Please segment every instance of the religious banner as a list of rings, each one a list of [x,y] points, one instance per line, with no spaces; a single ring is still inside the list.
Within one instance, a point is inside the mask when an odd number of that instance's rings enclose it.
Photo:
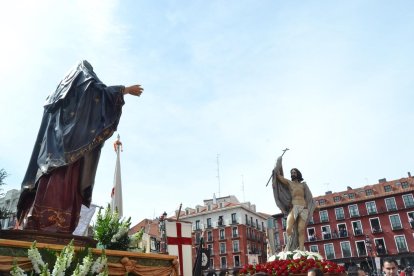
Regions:
[[[165,221],[168,254],[178,256],[179,265],[180,269],[180,276],[192,276],[192,240],[191,238],[192,226],[191,222],[175,221]]]

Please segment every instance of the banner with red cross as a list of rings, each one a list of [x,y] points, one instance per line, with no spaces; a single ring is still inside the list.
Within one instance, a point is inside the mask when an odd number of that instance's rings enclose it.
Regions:
[[[165,225],[167,240],[167,246],[168,254],[178,256],[179,265],[180,269],[180,276],[192,276],[192,237],[191,239],[192,226],[191,222],[178,221],[166,221]]]

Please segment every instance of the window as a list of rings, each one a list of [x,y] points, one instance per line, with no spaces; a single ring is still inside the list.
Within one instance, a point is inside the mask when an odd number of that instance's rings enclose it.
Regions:
[[[265,231],[264,222],[262,220],[261,225],[262,225],[262,229],[260,230]]]
[[[366,246],[365,245],[365,241],[357,241],[356,244],[358,256],[367,256]]]
[[[219,239],[221,240],[225,239],[225,230],[224,229],[220,229],[219,232]]]
[[[396,236],[394,237],[398,252],[408,252],[406,240],[404,235],[400,235],[402,236]]]
[[[366,202],[366,207],[368,215],[369,214],[376,214],[377,212],[375,201],[370,201],[372,202]]]
[[[329,225],[325,225],[327,226],[322,226],[321,229],[322,233],[322,237],[324,240],[329,239],[331,239],[331,230]]]
[[[340,237],[347,237],[348,235],[348,233],[347,228],[345,223],[341,223],[343,224],[338,224],[339,236]]]
[[[311,218],[310,216],[308,224],[314,224],[313,214],[312,216],[311,214]]]
[[[320,217],[320,221],[323,222],[327,222],[329,221],[328,214],[327,210],[324,210],[319,212]]]
[[[414,202],[413,195],[411,194],[407,194],[402,196],[403,198],[405,208],[409,208],[414,207]]]
[[[246,213],[245,217],[246,225],[249,225],[248,215]]]
[[[234,240],[233,243],[233,252],[239,252],[240,251],[239,248],[239,241],[238,240]]]
[[[220,243],[220,254],[225,254],[226,252],[226,243]]]
[[[414,212],[407,212],[408,217],[408,221],[410,225],[410,227],[414,229]]]
[[[250,219],[250,224],[253,228],[254,225],[253,222],[253,218],[251,216]]]
[[[372,231],[372,233],[381,233],[382,231],[381,226],[379,220],[379,218],[370,218],[370,223]]]
[[[348,196],[349,199],[355,199],[355,193],[349,193]]]
[[[210,267],[208,268],[213,269],[214,269],[214,258],[210,258]]]
[[[209,253],[210,251],[210,256],[213,256],[214,254],[213,249],[213,245],[212,244],[208,244],[207,246]]]
[[[233,227],[232,230],[232,236],[233,238],[238,237],[238,228],[237,227]]]
[[[308,228],[307,230],[308,236],[308,240],[310,241],[314,241],[316,240],[315,233],[315,228]]]
[[[328,244],[326,244],[324,245],[325,251],[325,255],[327,260],[334,259],[335,259],[335,257],[334,248],[332,243]]]
[[[365,190],[366,197],[367,196],[372,196],[373,194],[373,190],[372,189],[369,189]]]
[[[343,258],[345,258],[352,257],[350,245],[350,242],[348,241],[343,241],[345,242],[341,242],[340,244]]]
[[[256,219],[256,228],[259,229],[259,226],[258,219]]]
[[[233,224],[237,223],[236,214],[237,213],[232,213],[231,216],[232,224]]]
[[[211,231],[208,231],[207,234],[207,241],[210,241],[208,242],[213,241],[213,236]]]
[[[354,221],[353,223],[352,221],[352,226],[354,231],[354,235],[356,236],[361,235],[363,234],[362,230],[362,226],[361,221]]]
[[[200,230],[200,220],[196,220],[196,230]]]
[[[382,255],[386,254],[385,242],[383,238],[379,238],[381,239],[374,239],[375,241],[375,245],[378,255]]]
[[[219,216],[218,222],[218,226],[224,226],[223,216]]]
[[[326,204],[326,200],[324,199],[320,199],[319,201],[319,205],[325,205]]]
[[[240,265],[240,256],[234,256],[234,265],[235,267],[239,267]]]
[[[409,184],[406,182],[402,182],[401,185],[402,188],[405,189],[409,188]]]
[[[334,198],[334,202],[340,202],[341,200],[340,196],[335,196]]]
[[[341,206],[340,208],[335,208],[335,212],[336,218],[337,220],[341,220],[345,219],[344,210]]]
[[[207,228],[211,228],[212,226],[211,222],[211,218],[207,218]]]
[[[391,192],[392,190],[391,186],[390,185],[386,185],[385,187],[384,185],[384,191],[387,192]]]
[[[318,245],[311,245],[310,248],[310,252],[314,252],[319,253],[318,249]]]
[[[395,203],[395,198],[391,197],[393,198],[386,198],[385,201],[387,209],[387,211],[393,211],[397,210],[396,201]]]
[[[401,221],[399,215],[397,214],[393,215],[390,215],[389,217],[392,229],[393,230],[397,230],[402,229]]]
[[[224,269],[227,267],[226,257],[221,257],[221,268]]]
[[[359,217],[359,212],[358,207],[355,203],[354,205],[351,205],[347,208],[349,208],[350,217]]]

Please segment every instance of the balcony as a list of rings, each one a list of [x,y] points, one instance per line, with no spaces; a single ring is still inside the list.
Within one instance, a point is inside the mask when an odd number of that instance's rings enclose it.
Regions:
[[[372,234],[378,234],[383,232],[381,228],[375,227],[377,228],[373,228],[372,230]]]
[[[368,210],[368,215],[371,215],[378,214],[377,210]]]
[[[331,233],[323,233],[322,236],[323,236],[323,240],[327,240],[332,239]]]
[[[338,216],[337,215],[336,220],[340,221],[338,220],[345,220],[345,216]]]
[[[219,240],[225,240],[225,236],[219,236]]]
[[[233,232],[232,237],[233,238],[239,238],[239,235],[236,233],[235,235]]]
[[[355,230],[355,232],[354,236],[359,236],[363,235],[363,234],[362,230]]]
[[[237,220],[232,220],[231,223],[232,225],[239,224]]]
[[[329,218],[323,218],[323,220],[322,218],[320,222],[323,223],[329,222]]]
[[[354,213],[350,214],[351,219],[352,218],[355,218],[360,217],[359,213]]]

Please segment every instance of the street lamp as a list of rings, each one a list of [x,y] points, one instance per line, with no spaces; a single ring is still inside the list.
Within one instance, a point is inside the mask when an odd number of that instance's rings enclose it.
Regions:
[[[370,253],[371,265],[371,267],[373,270],[374,275],[377,275],[377,271],[375,262],[373,258],[373,245],[371,240],[369,236],[367,235],[366,234],[365,239],[366,246]]]

